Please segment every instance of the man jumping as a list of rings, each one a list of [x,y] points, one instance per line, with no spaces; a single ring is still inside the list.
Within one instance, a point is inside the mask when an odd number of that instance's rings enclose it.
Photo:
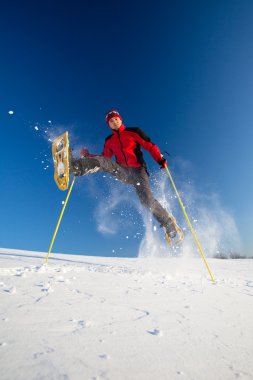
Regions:
[[[122,182],[133,186],[142,205],[148,208],[154,217],[165,230],[167,242],[175,238],[180,229],[177,225],[174,217],[166,211],[154,197],[151,191],[146,163],[144,160],[141,148],[145,148],[159,165],[161,169],[165,168],[167,162],[156,145],[151,140],[140,128],[128,128],[123,123],[122,118],[117,110],[111,110],[106,115],[105,119],[112,132],[105,140],[104,148],[101,155],[90,155],[87,149],[81,149],[81,158],[73,158],[71,154],[70,165],[70,173],[76,176],[81,176],[99,171],[106,172],[115,177]],[[113,155],[117,161],[112,160]]]

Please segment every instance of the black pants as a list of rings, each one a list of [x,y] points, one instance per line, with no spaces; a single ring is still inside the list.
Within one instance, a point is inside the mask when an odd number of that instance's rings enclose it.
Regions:
[[[115,177],[122,182],[128,184],[133,185],[142,205],[143,205],[149,209],[154,217],[159,222],[161,226],[165,226],[169,223],[171,219],[169,214],[153,196],[150,186],[149,181],[149,177],[144,167],[138,168],[129,167],[127,168],[120,165],[108,158],[103,156],[97,156],[93,157],[87,157],[80,159],[74,159],[73,167],[77,169],[73,171],[75,175],[83,175],[93,172],[97,171],[110,173],[111,175]]]

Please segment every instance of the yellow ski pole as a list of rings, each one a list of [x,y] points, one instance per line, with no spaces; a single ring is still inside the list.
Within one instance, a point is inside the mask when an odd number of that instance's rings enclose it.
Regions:
[[[73,187],[76,177],[74,177],[70,187],[65,201],[59,218],[56,226],[52,240],[44,263],[48,264],[48,259],[52,249],[56,235],[58,231],[61,220],[67,204]]]
[[[185,217],[190,229],[198,248],[201,255],[203,259],[210,276],[213,283],[215,283],[215,281],[210,268],[205,257],[203,250],[199,242],[195,232],[187,214],[183,203],[179,194],[176,187],[170,172],[167,165],[165,167],[166,170],[173,187],[179,202]]]

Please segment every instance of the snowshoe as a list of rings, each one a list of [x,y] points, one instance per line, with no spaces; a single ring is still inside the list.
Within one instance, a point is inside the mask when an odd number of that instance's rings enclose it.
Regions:
[[[165,238],[168,244],[173,246],[178,244],[182,242],[184,239],[184,235],[182,230],[178,225],[174,216],[170,215],[170,221],[164,226],[165,230]],[[178,236],[178,237],[176,240],[175,238]]]
[[[52,144],[52,155],[54,166],[54,179],[57,185],[60,190],[66,190],[68,189],[69,181],[69,144],[68,133],[67,131],[61,135],[54,140]]]

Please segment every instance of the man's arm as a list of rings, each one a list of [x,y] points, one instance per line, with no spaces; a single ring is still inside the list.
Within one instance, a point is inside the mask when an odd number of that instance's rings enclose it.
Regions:
[[[107,138],[106,138],[103,150],[102,155],[103,156],[110,158],[113,156],[113,153],[109,146],[109,143],[108,142],[111,136],[111,135]]]
[[[160,151],[157,145],[155,145],[147,135],[139,128],[130,128],[126,130],[132,131],[135,135],[135,138],[138,143],[145,149],[148,151],[153,158],[161,167],[162,168],[164,168],[167,163]]]

